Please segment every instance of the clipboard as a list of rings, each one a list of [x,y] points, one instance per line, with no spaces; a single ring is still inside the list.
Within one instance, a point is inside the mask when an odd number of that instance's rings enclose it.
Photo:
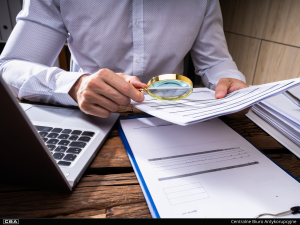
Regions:
[[[120,120],[125,120],[141,118],[154,117],[150,115],[143,115],[141,116],[135,116],[120,118],[119,119],[117,123],[117,129],[123,143],[128,156],[131,164],[133,168],[139,183],[146,201],[150,211],[152,217],[155,218],[161,218],[159,213],[156,207],[152,197],[143,177],[136,160],[131,149],[124,132],[121,126]],[[277,163],[251,143],[244,138],[244,137],[240,135],[240,136],[248,142],[255,148],[269,159],[276,165],[300,184],[300,180],[299,180],[283,168]],[[262,214],[265,213],[269,213],[267,212],[262,212]],[[233,130],[236,132],[234,129]]]

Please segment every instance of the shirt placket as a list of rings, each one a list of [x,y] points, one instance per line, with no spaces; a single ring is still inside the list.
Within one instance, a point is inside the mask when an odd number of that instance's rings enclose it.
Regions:
[[[138,76],[140,80],[142,80],[144,73],[144,40],[143,13],[143,0],[133,0],[132,5],[132,18],[133,46],[133,74],[131,75]]]

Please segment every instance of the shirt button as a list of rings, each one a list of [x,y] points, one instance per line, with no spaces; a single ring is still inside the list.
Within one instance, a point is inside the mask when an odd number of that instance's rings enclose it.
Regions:
[[[140,26],[139,22],[137,21],[136,20],[135,24],[138,29]]]

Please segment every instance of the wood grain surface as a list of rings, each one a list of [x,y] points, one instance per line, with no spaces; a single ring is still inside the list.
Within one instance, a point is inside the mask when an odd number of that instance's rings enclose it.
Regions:
[[[261,39],[263,36],[264,29],[268,11],[269,5],[269,0],[221,0],[220,3],[221,8],[223,17],[224,30],[230,32],[257,38]]]
[[[294,78],[300,76],[300,70],[298,65],[300,48],[300,0],[220,0],[220,4],[223,17],[224,31],[227,32],[226,37],[230,52],[239,69],[246,77],[247,83],[255,85]],[[253,42],[260,42],[259,47]],[[250,43],[251,38],[257,40]],[[242,37],[234,36],[236,34]],[[255,53],[258,52],[258,57]]]
[[[151,218],[151,216],[144,197],[130,163],[123,145],[115,127],[107,139],[97,156],[92,163],[73,192],[63,192],[2,184],[0,186],[0,217],[3,218]],[[240,119],[236,119],[227,117],[220,117],[223,121],[280,165],[295,177],[300,178],[300,160],[246,117],[245,116]],[[120,112],[121,116],[129,116],[146,114],[130,106],[129,106],[120,108]]]
[[[299,65],[300,57],[300,48],[275,43],[266,41],[262,41],[261,48],[258,60],[253,84],[255,85],[267,83],[272,82],[300,77],[300,69]]]
[[[229,52],[231,55],[239,70],[240,71],[244,74],[246,78],[246,82],[248,85],[252,85],[254,77],[255,70],[258,57],[261,40],[255,38],[249,37],[244,36],[227,32],[225,32],[225,35],[228,47]]]
[[[271,0],[270,3],[268,14],[266,21],[264,33],[264,39],[276,42],[295,46],[300,47],[300,15],[299,11],[300,7],[300,0]]]

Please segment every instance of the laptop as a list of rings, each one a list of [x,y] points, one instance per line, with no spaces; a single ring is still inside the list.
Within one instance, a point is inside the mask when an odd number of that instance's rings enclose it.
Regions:
[[[110,131],[120,115],[114,112],[107,118],[101,118],[85,114],[78,109],[52,106],[18,103],[18,102],[0,75],[0,101],[1,105],[0,114],[1,121],[0,132],[0,182],[27,186],[68,191],[72,191],[91,162],[101,147]]]

